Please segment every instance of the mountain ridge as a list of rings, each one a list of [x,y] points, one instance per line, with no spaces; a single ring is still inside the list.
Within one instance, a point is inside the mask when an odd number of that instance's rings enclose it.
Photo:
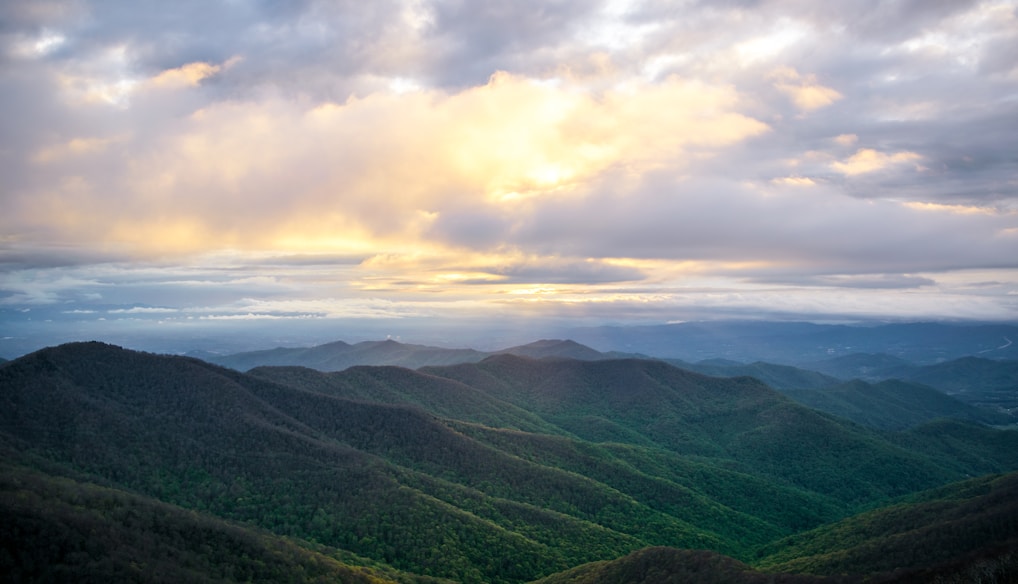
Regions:
[[[711,378],[654,360],[618,359],[587,361],[496,355],[477,363],[412,369],[366,367],[330,374],[275,368],[276,379],[231,370],[193,358],[143,353],[99,343],[77,343],[46,349],[0,366],[0,452],[5,462],[96,481],[227,520],[256,525],[275,534],[341,548],[401,570],[465,582],[520,583],[590,561],[612,559],[649,546],[708,548],[746,562],[760,546],[897,496],[977,474],[1018,467],[1018,434],[954,423],[892,436],[866,430],[798,405],[753,378]],[[536,428],[491,427],[475,419],[505,406],[515,405],[513,423],[525,421]],[[326,379],[334,394],[315,386],[306,379]],[[475,401],[449,406],[469,394]],[[371,400],[384,394],[392,403]]]

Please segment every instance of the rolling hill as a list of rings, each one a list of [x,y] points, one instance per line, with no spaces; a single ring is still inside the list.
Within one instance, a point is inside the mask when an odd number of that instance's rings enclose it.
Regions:
[[[1018,434],[958,423],[921,426],[903,434],[877,433],[801,406],[753,378],[712,378],[651,360],[625,359],[586,361],[495,355],[476,363],[421,368],[358,367],[330,374],[295,368],[265,368],[246,374],[191,358],[141,353],[99,343],[75,343],[36,352],[0,366],[0,463],[27,474],[28,491],[50,489],[60,514],[93,513],[62,508],[63,489],[129,491],[145,500],[126,503],[148,513],[151,500],[304,544],[344,550],[405,572],[466,582],[525,582],[592,561],[612,560],[646,547],[705,549],[751,563],[767,545],[898,497],[967,477],[1018,468]],[[105,527],[117,533],[116,520],[103,519]],[[51,520],[37,514],[24,521],[45,523]],[[105,491],[94,500],[123,497]]]
[[[1018,419],[999,411],[973,406],[926,385],[891,379],[875,383],[855,380],[820,389],[786,389],[781,392],[801,404],[851,420],[869,427],[890,430],[904,430],[942,417],[994,425],[1014,424]]]
[[[339,371],[355,365],[395,365],[414,369],[427,365],[441,365],[479,361],[488,354],[470,349],[449,349],[400,343],[391,339],[383,341],[368,341],[352,344],[339,341],[307,348],[279,348],[220,356],[206,353],[200,356],[204,360],[240,371],[244,371],[261,366],[299,366],[324,371]]]
[[[352,584],[440,583],[436,580],[385,569],[377,570],[347,563],[352,555],[306,542],[297,543],[262,530],[251,528],[109,487],[46,474],[26,468],[1,465],[0,474],[0,570],[8,582],[102,581],[109,582],[139,581],[148,582],[340,582]]]
[[[716,358],[729,359],[746,363],[757,361],[795,365],[858,353],[886,354],[918,364],[932,364],[967,356],[978,356],[995,359],[1018,359],[1018,342],[1018,326],[1011,324],[899,323],[872,325],[821,324],[804,322],[776,322],[719,320],[643,326],[576,328],[563,331],[562,335],[600,351],[618,351],[644,354],[659,358],[674,358],[694,362]]]
[[[896,573],[899,581],[931,582],[946,574],[970,574],[956,581],[1014,581],[1005,576],[1018,574],[1018,472],[1000,476],[988,476],[950,485],[909,497],[903,501],[778,541],[762,549],[759,565],[775,571],[830,575],[849,572]]]
[[[969,404],[1004,412],[1018,411],[1018,359],[992,359],[970,356],[928,365],[916,365],[883,355],[854,354],[842,358],[811,363],[803,366],[813,370],[844,379],[858,378],[873,381],[896,379],[930,386]]]

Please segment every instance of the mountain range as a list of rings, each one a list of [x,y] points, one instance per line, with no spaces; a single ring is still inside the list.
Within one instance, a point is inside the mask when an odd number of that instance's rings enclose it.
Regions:
[[[988,558],[1006,567],[1017,523],[1013,508],[971,499],[1013,487],[1012,474],[954,487],[953,482],[1018,470],[1018,433],[960,421],[940,421],[897,432],[876,431],[803,406],[752,377],[711,377],[652,359],[573,359],[491,355],[477,362],[419,368],[358,366],[334,373],[294,367],[261,367],[244,374],[193,358],[141,353],[99,343],[76,343],[43,350],[0,365],[0,451],[4,472],[0,568],[36,581],[54,574],[159,574],[164,565],[206,581],[273,580],[282,571],[301,581],[388,581],[527,582],[579,566],[635,558],[669,574],[698,564],[742,582],[765,576],[805,581],[891,577],[896,572],[858,552],[838,551],[873,524],[894,522],[856,514],[916,508],[932,533],[942,532],[940,517],[963,517],[972,504],[988,510],[943,551],[917,553],[893,566],[902,570],[962,570]],[[847,557],[833,568],[809,559],[834,553]],[[112,554],[116,542],[130,540],[123,554]],[[901,536],[889,527],[871,538]]]
[[[902,429],[943,417],[1000,425],[1015,424],[1018,407],[1018,361],[966,357],[933,365],[920,366],[888,355],[853,354],[796,367],[758,361],[747,364],[727,359],[714,358],[693,363],[677,359],[660,359],[679,368],[713,376],[728,377],[750,376],[760,380],[802,404],[879,429]],[[336,371],[363,365],[391,365],[416,369],[427,366],[476,363],[490,356],[511,355],[535,358],[564,358],[590,361],[625,358],[649,358],[642,354],[603,353],[571,340],[544,340],[492,352],[414,345],[388,340],[353,344],[338,342],[302,349],[283,348],[227,355],[193,354],[207,361],[243,371],[265,366],[294,366],[326,371]]]

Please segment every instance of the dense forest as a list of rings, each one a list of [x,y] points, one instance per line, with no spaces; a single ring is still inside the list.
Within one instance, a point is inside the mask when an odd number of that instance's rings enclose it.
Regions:
[[[476,362],[408,369],[394,366],[360,367],[329,373],[296,367],[263,367],[244,373],[191,358],[139,353],[100,343],[75,343],[41,351],[0,365],[0,444],[4,527],[0,566],[26,581],[88,578],[181,581],[307,581],[371,581],[560,582],[777,581],[800,582],[917,577],[925,569],[960,575],[975,562],[994,562],[998,579],[1012,573],[1018,511],[1015,506],[1018,433],[964,421],[939,421],[899,431],[873,429],[799,404],[753,377],[712,377],[646,358],[582,360],[499,354]],[[643,579],[613,580],[639,563]],[[880,559],[872,551],[900,549]]]

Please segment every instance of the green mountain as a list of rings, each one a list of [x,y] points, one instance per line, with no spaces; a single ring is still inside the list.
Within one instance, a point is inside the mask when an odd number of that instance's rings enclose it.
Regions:
[[[339,341],[307,348],[280,348],[221,356],[203,354],[202,358],[213,363],[241,371],[245,371],[260,366],[301,366],[323,371],[339,371],[355,365],[392,365],[415,368],[427,365],[440,365],[479,361],[488,354],[470,349],[449,349],[419,345],[405,344],[391,340],[381,341],[368,341],[352,344]]]
[[[439,581],[388,570],[379,571],[348,563],[352,555],[306,542],[299,543],[272,534],[119,490],[3,464],[0,470],[0,571],[8,582],[92,581],[97,582],[266,582],[378,584]]]
[[[201,352],[192,355],[206,361],[241,371],[245,371],[258,367],[287,366],[304,367],[321,371],[341,371],[350,367],[362,365],[375,366],[396,366],[415,369],[425,366],[435,366],[477,362],[491,355],[508,354],[538,359],[545,358],[560,358],[586,360],[598,360],[631,356],[613,353],[602,353],[570,340],[542,340],[493,352],[483,352],[470,349],[451,349],[421,345],[406,344],[391,340],[362,342],[353,345],[340,341],[308,348],[281,348],[224,355]]]
[[[854,353],[828,359],[801,364],[803,368],[815,371],[843,380],[860,379],[868,381],[878,381],[895,377],[906,376],[918,366],[911,362],[888,354],[858,353]]]
[[[1018,360],[991,359],[969,356],[934,364],[919,366],[885,355],[854,354],[841,358],[803,365],[813,370],[844,379],[860,378],[869,381],[875,381],[895,378],[906,381],[927,385],[967,403],[998,411],[1018,411]]]
[[[712,321],[694,321],[662,325],[579,328],[563,331],[563,335],[600,351],[620,351],[641,353],[660,358],[681,359],[692,362],[718,358],[747,362],[761,361],[794,365],[857,353],[888,354],[916,364],[932,364],[967,356],[979,356],[996,359],[1014,359],[1018,358],[1018,328],[1013,324],[973,324],[928,322],[854,325],[785,322],[716,320]]]
[[[512,356],[498,356],[479,363],[436,368],[423,368],[421,372],[455,379],[505,401],[529,409],[584,440],[594,442],[620,442],[667,450],[675,453],[722,460],[732,468],[770,476],[801,488],[854,503],[921,489],[963,476],[946,474],[936,459],[895,446],[871,431],[838,420],[799,405],[753,378],[716,378],[681,370],[658,361],[632,360],[586,362],[574,361],[535,361]],[[1001,457],[974,474],[1006,469],[1018,460],[1018,454],[1001,453]]]
[[[763,548],[758,565],[776,571],[829,575],[848,573],[898,572],[904,581],[907,572],[909,581],[960,581],[1011,582],[1018,571],[1018,479],[1018,472],[1005,475],[983,477],[933,490],[909,497],[900,502],[781,540]],[[935,578],[943,573],[965,574],[970,571],[970,577],[953,580]]]
[[[652,547],[639,550],[619,559],[590,563],[538,580],[533,584],[773,584],[805,584],[834,583],[838,580],[806,575],[780,575],[760,572],[743,563],[726,556],[705,550],[685,550],[663,547]],[[843,582],[859,581],[854,578],[839,580]]]
[[[259,367],[248,371],[250,375],[267,380],[342,398],[388,404],[415,405],[444,418],[474,422],[488,426],[554,434],[564,431],[525,409],[495,398],[470,386],[445,378],[415,372],[401,367],[389,366],[380,367],[356,366],[340,372],[326,373],[302,367]]]
[[[725,360],[707,360],[692,364],[670,360],[665,360],[679,367],[707,375],[722,377],[734,377],[747,376],[757,378],[773,388],[780,390],[791,388],[800,389],[818,389],[832,386],[840,383],[840,379],[814,371],[791,366],[760,362],[746,364]]]
[[[993,360],[975,357],[967,357],[947,362],[923,367],[910,372],[903,378],[913,381],[930,385],[968,403],[1008,410],[1018,411],[1018,360]]]
[[[1001,412],[972,406],[942,392],[924,385],[892,379],[872,384],[859,380],[855,380],[820,389],[783,389],[782,393],[809,407],[836,415],[870,427],[888,430],[902,430],[940,418],[946,418],[1001,425],[1013,424],[1018,420]]]
[[[330,374],[295,368],[265,368],[246,374],[190,358],[138,353],[99,343],[76,343],[43,350],[0,366],[0,465],[47,475],[25,490],[33,492],[54,481],[86,492],[102,487],[131,493],[213,518],[287,538],[314,551],[340,549],[402,571],[463,582],[522,583],[589,562],[615,559],[645,547],[705,549],[750,563],[767,544],[846,517],[896,497],[976,475],[1018,469],[1018,434],[962,423],[940,423],[897,434],[879,433],[803,407],[752,378],[712,378],[655,361],[629,359],[582,361],[497,355],[476,363],[411,370],[391,367],[358,367]],[[103,528],[117,532],[117,517],[105,517]]]

